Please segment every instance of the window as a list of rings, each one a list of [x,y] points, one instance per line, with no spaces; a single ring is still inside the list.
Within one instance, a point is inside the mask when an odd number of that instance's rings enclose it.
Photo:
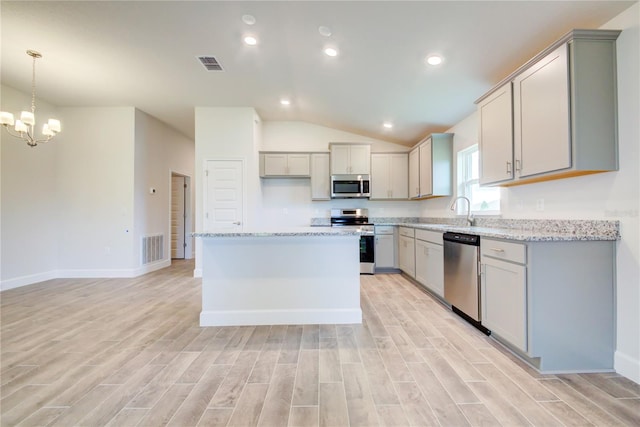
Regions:
[[[478,145],[476,144],[458,152],[457,158],[458,180],[457,196],[466,196],[471,202],[471,211],[475,213],[492,214],[500,213],[500,188],[492,187],[479,187],[479,156]],[[466,209],[465,203],[458,203],[458,213],[464,213]]]

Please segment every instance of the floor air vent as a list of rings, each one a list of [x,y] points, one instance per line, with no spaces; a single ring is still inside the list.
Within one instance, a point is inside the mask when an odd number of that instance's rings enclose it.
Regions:
[[[141,248],[142,252],[142,264],[148,264],[153,262],[158,261],[163,259],[164,243],[164,234],[156,234],[158,235],[142,236],[142,244]]]
[[[223,71],[222,67],[215,57],[211,56],[199,56],[198,59],[207,70],[208,71]]]

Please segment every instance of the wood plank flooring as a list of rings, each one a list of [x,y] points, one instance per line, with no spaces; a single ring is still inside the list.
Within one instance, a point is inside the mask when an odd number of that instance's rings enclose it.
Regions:
[[[454,426],[640,426],[640,386],[616,374],[540,375],[457,317],[401,275],[361,276],[363,325],[313,325],[222,327],[199,328],[200,280],[192,278],[193,262],[178,261],[168,268],[134,279],[93,279],[53,280],[1,293],[0,425],[4,426]]]

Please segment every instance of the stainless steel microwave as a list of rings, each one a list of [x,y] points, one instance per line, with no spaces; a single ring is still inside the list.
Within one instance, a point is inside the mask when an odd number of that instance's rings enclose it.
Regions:
[[[369,175],[331,175],[331,198],[370,198],[370,179]]]

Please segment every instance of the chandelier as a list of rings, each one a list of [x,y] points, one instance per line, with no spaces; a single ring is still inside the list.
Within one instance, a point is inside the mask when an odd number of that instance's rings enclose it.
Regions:
[[[35,67],[36,59],[43,57],[39,52],[27,49],[26,53],[33,58],[32,87],[32,94],[31,111],[22,111],[19,120],[14,120],[14,114],[7,112],[0,112],[0,123],[7,131],[11,135],[15,137],[20,138],[26,142],[30,147],[34,147],[39,143],[43,143],[52,139],[57,133],[61,131],[61,125],[59,120],[53,119],[49,119],[47,123],[43,125],[41,138],[36,138],[35,131],[35,126],[36,122],[35,117]],[[14,126],[14,131],[10,130],[10,126]]]

